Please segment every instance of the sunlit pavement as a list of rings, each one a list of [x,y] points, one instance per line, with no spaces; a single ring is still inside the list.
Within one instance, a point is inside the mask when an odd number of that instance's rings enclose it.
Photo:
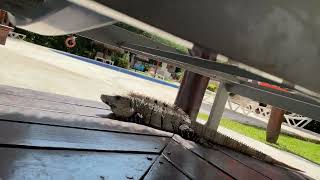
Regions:
[[[19,40],[8,39],[6,46],[0,46],[1,59],[0,64],[0,84],[31,89],[65,95],[98,101],[100,94],[124,94],[130,92],[135,92],[140,93],[157,98],[170,103],[173,103],[178,90],[175,88],[170,87],[118,72],[113,70],[101,67],[88,63],[74,60],[73,58],[53,52],[49,49]]]

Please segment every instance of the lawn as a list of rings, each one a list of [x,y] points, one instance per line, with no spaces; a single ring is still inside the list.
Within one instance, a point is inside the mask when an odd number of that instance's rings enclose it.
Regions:
[[[237,132],[251,138],[255,139],[259,141],[273,146],[279,149],[287,151],[300,156],[313,162],[320,164],[320,144],[313,143],[311,142],[305,141],[292,137],[282,134],[280,134],[277,144],[271,144],[265,141],[266,134],[266,130],[252,126],[246,125],[233,121],[232,120],[223,118],[220,123],[220,125],[224,127]],[[209,119],[207,114],[199,113],[198,118],[201,119],[205,120]]]

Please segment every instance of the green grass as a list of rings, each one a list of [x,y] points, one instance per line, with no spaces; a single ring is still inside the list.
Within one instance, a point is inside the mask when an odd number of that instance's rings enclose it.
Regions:
[[[320,144],[318,144],[302,140],[282,134],[280,134],[277,144],[271,144],[265,141],[266,133],[267,132],[263,129],[248,125],[245,125],[225,118],[220,121],[220,125],[226,128],[234,131],[259,141],[270,145],[279,149],[293,153],[318,164],[320,164]],[[203,113],[199,113],[198,118],[201,119],[206,120],[208,119],[208,115]]]
[[[215,92],[216,92],[217,88],[218,88],[218,84],[214,82],[210,82],[208,85],[207,89],[210,91]]]

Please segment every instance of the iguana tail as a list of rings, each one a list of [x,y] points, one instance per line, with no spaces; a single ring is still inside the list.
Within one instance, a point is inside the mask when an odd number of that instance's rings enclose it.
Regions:
[[[258,159],[266,162],[272,164],[277,165],[288,168],[301,171],[300,170],[290,166],[277,160],[266,154],[250,146],[236,140],[230,137],[217,132],[212,140],[213,140],[214,143],[233,149],[243,153],[244,154],[254,157]]]
[[[242,142],[240,142],[226,135],[222,134],[196,122],[192,122],[192,127],[195,131],[198,137],[203,137],[196,140],[201,144],[202,144],[206,146],[212,146],[213,144],[217,144],[240,152],[247,155],[258,159],[268,163],[288,168],[300,171],[300,170],[290,166],[275,159],[268,155]]]

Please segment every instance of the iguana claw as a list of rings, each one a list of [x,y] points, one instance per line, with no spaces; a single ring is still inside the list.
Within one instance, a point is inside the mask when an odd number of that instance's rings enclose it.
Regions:
[[[186,124],[183,124],[179,126],[179,129],[180,133],[179,133],[181,136],[182,137],[189,140],[193,139],[193,138],[195,135],[195,133],[193,129],[191,128]]]

